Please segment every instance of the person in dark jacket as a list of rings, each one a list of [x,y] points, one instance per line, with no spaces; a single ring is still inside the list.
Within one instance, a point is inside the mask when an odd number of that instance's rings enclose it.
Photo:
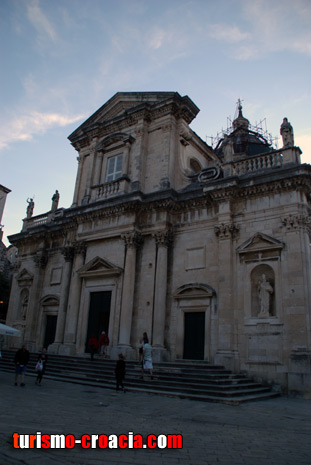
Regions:
[[[91,336],[88,343],[88,347],[90,348],[91,358],[91,360],[94,360],[94,354],[97,353],[99,347],[97,338],[93,335],[94,336]]]
[[[119,386],[125,393],[124,382],[126,367],[123,354],[121,352],[119,355],[119,358],[116,364],[115,370],[116,382],[116,390],[119,390]]]
[[[36,364],[37,378],[35,384],[40,386],[43,376],[44,372],[45,373],[47,361],[48,357],[46,348],[43,348],[41,354],[40,353]],[[41,364],[42,368],[43,369],[39,369],[39,363]]]
[[[26,345],[23,345],[22,348],[17,351],[15,355],[15,386],[19,385],[18,384],[18,375],[22,376],[21,377],[21,381],[20,386],[24,387],[25,385],[24,381],[24,377],[27,367],[27,365],[29,361],[29,352],[26,347]]]

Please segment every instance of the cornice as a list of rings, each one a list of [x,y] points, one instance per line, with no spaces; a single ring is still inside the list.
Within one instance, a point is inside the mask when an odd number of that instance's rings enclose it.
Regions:
[[[209,196],[211,200],[216,202],[231,199],[240,199],[271,194],[279,193],[292,190],[301,190],[307,193],[309,193],[311,189],[311,173],[305,174],[298,174],[285,179],[284,178],[276,177],[272,180],[269,176],[263,177],[259,180],[254,178],[249,179],[240,179],[236,177],[222,180],[217,183],[202,188],[205,194]]]

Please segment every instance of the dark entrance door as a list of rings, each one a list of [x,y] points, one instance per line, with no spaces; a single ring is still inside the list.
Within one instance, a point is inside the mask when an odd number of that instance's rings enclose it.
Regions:
[[[205,312],[188,312],[184,314],[185,319],[184,324],[185,329],[184,336],[184,352],[183,359],[202,360],[204,359],[205,328]]]
[[[110,311],[111,291],[105,291],[101,292],[95,292],[91,293],[90,298],[90,304],[87,335],[86,344],[86,352],[89,352],[88,341],[91,336],[95,336],[99,340],[100,335],[103,330],[108,334]]]
[[[57,319],[57,315],[47,315],[46,318],[46,325],[44,341],[44,347],[46,348],[51,344],[54,342],[55,338]]]

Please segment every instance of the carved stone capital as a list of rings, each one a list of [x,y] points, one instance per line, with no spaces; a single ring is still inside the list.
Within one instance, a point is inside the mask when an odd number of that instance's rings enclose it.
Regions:
[[[290,215],[286,216],[281,219],[282,224],[286,229],[291,230],[298,230],[302,228],[307,228],[309,231],[311,224],[311,220],[310,216],[306,215]]]
[[[233,223],[228,223],[226,224],[222,223],[214,227],[215,235],[221,239],[235,238],[238,233],[239,229],[239,226]]]
[[[46,251],[47,250],[39,250],[41,251],[37,251],[36,255],[33,257],[35,264],[36,267],[41,268],[45,268],[46,265],[48,260],[48,255]]]
[[[86,252],[86,246],[84,242],[80,241],[77,241],[73,243],[72,246],[73,249],[75,254],[80,254],[85,256]]]
[[[124,241],[126,246],[129,247],[133,247],[137,248],[141,246],[143,242],[142,234],[136,231],[132,231],[134,232],[129,232],[124,234],[121,236]]]
[[[75,249],[73,246],[65,246],[67,247],[63,247],[61,252],[63,255],[66,262],[69,262],[73,260]]]
[[[21,266],[21,262],[22,261],[18,260],[17,261],[11,264],[10,266],[13,271],[13,273],[17,273]]]
[[[159,246],[165,247],[169,247],[169,246],[173,241],[173,235],[172,231],[168,230],[161,230],[163,231],[158,231],[153,234],[153,237],[155,237],[156,244]]]

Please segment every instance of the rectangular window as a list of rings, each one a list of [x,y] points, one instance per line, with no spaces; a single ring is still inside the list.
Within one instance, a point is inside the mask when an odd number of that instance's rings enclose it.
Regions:
[[[122,160],[123,156],[122,154],[118,154],[118,155],[108,158],[107,165],[107,167],[106,182],[110,182],[115,180],[120,177],[121,177],[122,173]]]

